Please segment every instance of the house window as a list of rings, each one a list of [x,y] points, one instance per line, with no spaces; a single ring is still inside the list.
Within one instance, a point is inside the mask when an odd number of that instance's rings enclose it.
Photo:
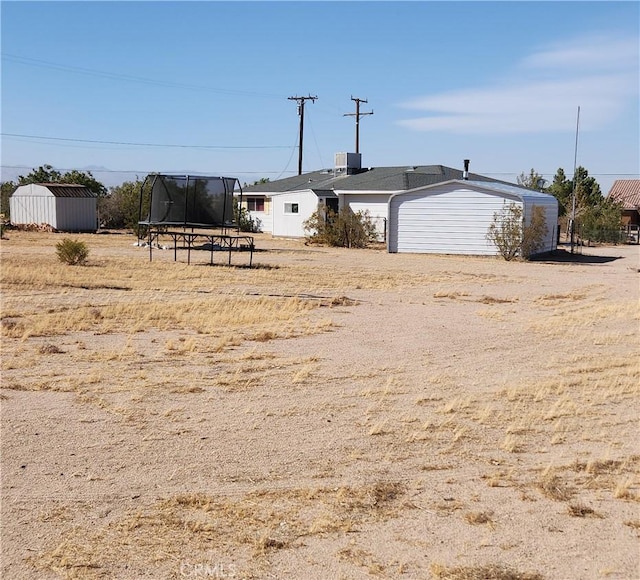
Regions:
[[[299,208],[298,203],[285,203],[284,206],[284,213],[287,214],[296,214],[299,212]]]
[[[264,198],[248,197],[247,200],[247,209],[250,211],[264,212]]]

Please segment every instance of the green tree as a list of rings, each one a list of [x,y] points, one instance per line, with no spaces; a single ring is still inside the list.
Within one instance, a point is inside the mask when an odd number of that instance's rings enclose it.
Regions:
[[[559,216],[563,216],[571,211],[571,204],[573,185],[572,181],[567,178],[563,169],[564,168],[559,168],[554,177],[552,184],[548,187],[547,191],[556,197],[559,207]]]
[[[60,183],[63,175],[58,171],[54,169],[51,165],[46,164],[33,170],[25,176],[20,175],[18,179],[18,185],[23,185],[35,183]]]
[[[591,208],[600,205],[604,199],[600,187],[595,178],[589,176],[587,170],[581,166],[576,169],[575,183],[577,215],[578,215],[587,208]]]
[[[23,185],[35,183],[64,183],[84,185],[98,196],[103,198],[107,193],[107,189],[102,183],[95,179],[90,171],[84,172],[85,171],[72,170],[62,174],[50,165],[46,164],[33,170],[25,176],[19,176],[18,185]]]
[[[140,202],[140,198],[143,182],[137,180],[134,182],[125,182],[118,186],[110,188],[109,193],[98,200],[101,227],[116,229],[123,228],[136,229],[139,221]],[[149,196],[149,190],[144,190],[143,195]]]
[[[546,180],[536,171],[532,168],[529,174],[521,173],[517,179],[517,183],[521,186],[536,190],[543,191],[545,187]]]
[[[588,208],[599,205],[603,200],[603,196],[600,187],[595,178],[589,176],[588,172],[584,167],[580,166],[576,168],[575,179],[569,179],[567,178],[563,169],[559,168],[556,173],[553,181],[547,191],[556,197],[559,203],[559,212],[560,216],[570,215],[572,210],[572,203],[575,181],[576,218]]]
[[[17,187],[15,183],[11,181],[2,182],[0,186],[0,212],[4,217],[4,219],[10,219],[10,204],[9,199],[10,197]]]
[[[624,235],[622,228],[622,204],[603,198],[601,202],[596,205],[585,208],[580,216],[578,224],[578,232],[583,239],[596,242],[615,243],[619,243],[623,241]]]
[[[72,170],[62,175],[62,182],[67,183],[83,185],[100,197],[104,197],[108,192],[107,188],[102,183],[95,179],[90,171],[85,172],[76,170]]]

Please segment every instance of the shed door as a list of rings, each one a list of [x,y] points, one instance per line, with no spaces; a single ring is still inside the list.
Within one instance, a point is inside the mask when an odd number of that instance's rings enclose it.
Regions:
[[[427,193],[402,194],[391,198],[390,205],[389,251],[394,252],[493,255],[497,253],[495,246],[487,240],[486,235],[495,213],[500,211],[505,203],[521,203],[498,195],[494,195],[469,189],[458,189],[440,192],[433,190]]]

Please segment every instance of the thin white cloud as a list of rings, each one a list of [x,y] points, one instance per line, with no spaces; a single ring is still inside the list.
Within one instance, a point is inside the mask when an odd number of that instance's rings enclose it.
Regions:
[[[577,39],[563,45],[557,44],[547,48],[539,50],[523,60],[520,66],[536,69],[564,69],[568,71],[572,69],[599,70],[605,71],[622,70],[633,68],[637,70],[640,50],[639,39],[635,38],[618,38],[603,36]]]
[[[416,131],[438,131],[463,134],[478,133],[538,133],[570,130],[574,126],[577,106],[583,109],[582,126],[586,130],[602,127],[620,115],[631,99],[638,97],[638,39],[606,39],[599,37],[596,42],[592,39],[584,39],[561,46],[550,47],[533,53],[517,65],[511,73],[512,78],[502,79],[491,86],[446,92],[414,99],[402,104],[404,108],[426,112],[423,116],[398,121],[400,125]]]

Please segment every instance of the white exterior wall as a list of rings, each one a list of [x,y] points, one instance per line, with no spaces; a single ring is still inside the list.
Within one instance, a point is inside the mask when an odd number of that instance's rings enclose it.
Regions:
[[[305,233],[302,224],[318,209],[318,198],[314,192],[310,190],[287,193],[272,194],[271,199],[272,221],[272,235],[284,237],[304,237]],[[287,203],[298,203],[298,214],[286,214],[284,210]]]
[[[347,194],[339,195],[340,201],[340,207],[348,206],[354,213],[368,211],[371,219],[375,225],[380,240],[384,240],[388,229],[387,225],[388,205],[390,194]]]
[[[56,206],[56,200],[52,193],[45,187],[34,184],[19,186],[10,198],[10,219],[12,224],[20,225],[35,224],[41,225],[46,224],[57,229]]]
[[[533,204],[545,207],[548,234],[541,252],[550,251],[556,248],[557,201],[551,196],[528,191],[514,186],[496,186],[493,192],[491,186],[476,187],[459,183],[449,183],[393,196],[389,203],[389,225],[388,252],[436,253],[447,254],[496,255],[499,251],[486,237],[495,213],[500,212],[505,204],[514,203],[524,209],[525,224],[530,221]]]
[[[268,233],[272,233],[273,225],[272,214],[265,211],[262,212],[253,210],[255,211],[249,211],[249,214],[252,219],[260,221],[260,232]]]

